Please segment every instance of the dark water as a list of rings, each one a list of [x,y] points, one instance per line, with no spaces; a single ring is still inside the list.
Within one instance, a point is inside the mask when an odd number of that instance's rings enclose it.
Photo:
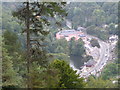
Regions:
[[[70,62],[73,62],[74,66],[78,69],[80,69],[80,67],[84,65],[84,61],[83,61],[81,56],[75,56],[71,55],[70,58]]]

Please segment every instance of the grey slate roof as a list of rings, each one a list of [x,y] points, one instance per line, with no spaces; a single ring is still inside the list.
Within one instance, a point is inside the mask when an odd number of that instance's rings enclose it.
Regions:
[[[85,64],[88,65],[93,65],[97,62],[95,61],[91,59],[92,60],[90,60]]]
[[[74,30],[62,30],[64,31],[60,31],[59,34],[64,35],[74,34],[78,34],[78,32]]]

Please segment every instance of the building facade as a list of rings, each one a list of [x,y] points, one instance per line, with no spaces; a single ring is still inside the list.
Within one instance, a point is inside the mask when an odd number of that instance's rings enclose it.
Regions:
[[[74,30],[61,30],[63,31],[58,31],[60,32],[56,33],[56,38],[58,39],[65,38],[67,41],[72,40],[70,39],[74,37],[76,41],[77,40],[80,38],[85,38],[85,36],[83,32]]]

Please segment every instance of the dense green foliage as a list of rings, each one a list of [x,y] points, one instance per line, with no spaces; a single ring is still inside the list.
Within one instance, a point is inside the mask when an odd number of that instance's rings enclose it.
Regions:
[[[102,73],[103,80],[104,79],[108,79],[112,77],[118,76],[118,65],[115,63],[109,63],[111,64],[107,65]]]
[[[107,31],[103,29],[105,29],[106,28],[98,27],[97,27],[93,25],[90,26],[86,28],[88,29],[86,29],[88,34],[95,36],[101,39],[102,40],[107,40],[109,35],[108,33],[108,29]]]
[[[57,40],[53,35],[53,38],[50,39],[48,36],[46,40],[47,41],[46,46],[47,44],[46,51],[50,53],[49,55],[51,55],[50,61],[51,59],[55,60],[53,59],[65,60],[69,62],[70,61],[70,57],[71,55],[76,56],[80,56],[82,60],[83,55],[85,55],[85,53],[84,42],[80,39],[77,41],[73,38],[72,37],[70,41],[67,41],[65,38]]]
[[[7,30],[17,32],[21,32],[22,30],[21,31],[22,25],[19,24],[19,20],[18,19],[13,17],[12,14],[12,12],[10,11],[15,10],[16,6],[17,8],[18,3],[11,3],[13,2],[9,3],[4,2],[2,5],[2,28],[3,30]],[[7,6],[7,7],[6,8],[6,6]]]
[[[20,82],[20,78],[15,70],[14,71],[13,65],[13,61],[11,60],[15,57],[9,56],[9,55],[6,49],[4,47],[3,49],[3,53],[2,64],[2,69],[3,67],[2,72],[3,73],[2,76],[3,80],[2,78],[3,84],[3,86],[17,86],[21,83],[18,82]]]
[[[6,30],[3,34],[4,40],[3,40],[5,44],[4,46],[8,51],[10,54],[11,55],[15,53],[13,52],[17,52],[20,51],[21,47],[21,44],[19,40],[18,41],[18,37],[16,33]]]
[[[79,75],[76,74],[76,71],[75,71],[69,66],[70,65],[65,62],[66,61],[60,60],[56,60],[52,63],[53,67],[54,67],[60,71],[60,80],[58,86],[58,87],[63,88],[83,88],[85,85],[85,83],[83,83],[83,78],[79,78]]]
[[[76,41],[75,42],[74,38],[72,38],[69,43],[70,54],[76,56],[81,56],[85,54],[84,41],[83,43],[82,39],[80,39]]]
[[[87,33],[98,37],[99,38],[103,40],[106,40],[108,36],[108,33],[113,34],[117,34],[117,28],[115,28],[115,24],[116,26],[118,19],[117,21],[118,17],[117,15],[118,11],[117,10],[118,4],[116,3],[108,2],[110,3],[105,2],[97,3],[99,2],[88,3],[82,2],[84,3],[73,2],[71,3],[67,6],[68,12],[68,14],[67,19],[71,21],[72,23],[72,27],[76,29],[79,27],[77,26],[82,26],[87,28]],[[104,26],[107,25],[107,27]],[[112,26],[113,28],[113,29],[111,28]]]
[[[63,53],[68,54],[69,50],[68,45],[68,43],[66,39],[62,39],[58,40],[54,39],[56,40],[52,41],[50,40],[47,47],[48,52],[53,53]],[[53,38],[54,38],[54,37],[53,36]]]
[[[36,53],[34,51],[38,51],[40,49],[36,48],[32,48],[33,51],[31,55],[33,59],[32,65],[30,66],[31,70],[30,74],[32,83],[32,88],[85,88],[83,87],[92,88],[113,88],[117,87],[117,85],[112,83],[113,79],[114,76],[115,79],[118,75],[118,66],[120,61],[119,57],[118,60],[114,63],[112,63],[107,65],[102,73],[102,77],[100,78],[96,78],[92,77],[88,78],[87,82],[87,86],[85,83],[83,79],[84,78],[79,78],[79,76],[69,65],[70,59],[70,55],[79,56],[83,58],[80,58],[85,60],[83,61],[87,61],[93,57],[89,56],[83,57],[82,56],[85,55],[85,50],[83,41],[80,39],[76,42],[73,37],[68,43],[65,39],[56,40],[55,35],[58,30],[63,29],[67,29],[69,28],[65,25],[66,23],[62,14],[67,14],[62,9],[67,9],[66,10],[68,14],[66,18],[70,21],[72,22],[72,28],[77,29],[78,26],[82,26],[86,28],[87,33],[97,37],[103,40],[109,39],[108,38],[109,34],[116,34],[118,29],[114,27],[117,23],[117,3],[96,3],[98,2],[90,3],[71,3],[64,6],[63,2],[63,6],[66,8],[61,7],[61,4],[54,3],[50,2],[52,3],[38,3],[30,4],[31,6],[30,10],[31,26],[30,28],[31,32],[31,37],[34,38],[38,37],[40,42],[40,44],[48,46],[46,47],[42,47],[42,50],[46,50],[46,52],[42,52]],[[27,87],[26,76],[27,78],[26,61],[26,55],[27,57],[26,50],[26,34],[21,35],[21,31],[26,32],[25,29],[24,19],[27,18],[26,14],[24,18],[25,11],[20,13],[18,12],[13,14],[16,16],[18,15],[18,19],[23,20],[20,25],[19,23],[20,21],[15,17],[13,17],[11,11],[15,11],[15,8],[19,8],[20,3],[3,3],[2,14],[2,21],[3,37],[2,60],[3,64],[2,67],[3,71],[2,75],[3,81],[2,80],[3,86],[4,87],[14,87],[25,88]],[[38,11],[42,8],[38,6],[45,5],[43,8],[42,13],[40,18],[36,17],[39,16],[41,12]],[[99,47],[98,43],[93,43],[96,44],[94,45]],[[56,16],[54,13],[56,12],[55,13],[60,16]],[[120,54],[120,52],[118,49],[118,55]],[[19,16],[23,14],[22,18]],[[39,9],[37,9],[34,7],[38,7]],[[107,26],[105,28],[105,25],[109,25]],[[43,36],[46,35],[45,37]],[[120,44],[118,47],[119,48]],[[55,60],[58,59],[60,60]]]
[[[58,88],[58,83],[60,79],[59,75],[59,71],[58,70],[54,68],[50,65],[49,66],[45,68],[46,67],[37,66],[39,65],[34,64],[32,68],[31,75],[32,84],[32,88]]]
[[[21,52],[22,51],[20,42],[19,41],[17,36],[14,32],[6,31],[3,34],[3,43],[2,48],[3,46],[2,51],[2,62],[3,60],[2,66],[3,70],[2,68],[3,76],[2,74],[3,80],[3,86],[5,87],[9,86],[10,87],[22,87],[23,83],[24,85],[22,75],[25,75],[25,71],[24,67],[25,68],[23,60],[22,60],[24,56]]]
[[[49,51],[47,52],[54,53],[62,53],[70,55],[74,55],[78,56],[82,55],[81,56],[85,53],[84,45],[84,42],[80,39],[76,41],[74,38],[70,38],[72,39],[68,42],[66,39],[62,38],[64,39],[54,40],[53,42],[49,42],[48,45],[47,50]]]
[[[107,80],[109,79],[105,80],[101,78],[102,77],[96,78],[92,76],[91,75],[88,79],[87,83],[86,88],[117,88],[118,87],[118,83],[117,82],[115,83],[111,82],[115,80],[116,79],[113,79],[109,80],[111,79]]]

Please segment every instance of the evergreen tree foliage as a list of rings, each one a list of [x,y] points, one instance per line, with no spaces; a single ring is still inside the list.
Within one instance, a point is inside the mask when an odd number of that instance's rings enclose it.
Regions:
[[[69,43],[70,54],[76,56],[81,56],[85,54],[84,41],[83,43],[82,39],[80,39],[76,41],[74,40],[76,39],[72,38]]]
[[[100,76],[99,78],[95,78],[92,76],[90,76],[87,81],[86,89],[87,88],[117,88],[117,86],[118,86],[116,82],[115,85],[112,81],[114,80],[110,79],[112,80],[103,80]]]
[[[2,59],[2,77],[3,87],[16,87],[20,86],[21,82],[20,83],[21,79],[21,78],[18,73],[14,70],[13,65],[12,59],[15,57],[9,56],[9,55],[7,51],[7,49],[3,48],[2,51],[3,54]]]
[[[83,80],[85,79],[81,78],[78,77],[80,77],[79,74],[76,74],[76,71],[73,70],[69,65],[70,64],[68,64],[63,60],[54,60],[52,63],[53,67],[54,67],[60,71],[60,80],[58,85],[60,85],[57,87],[62,88],[82,88],[86,85],[85,84]]]
[[[21,44],[18,38],[17,34],[11,31],[5,30],[3,34],[4,39],[3,40],[4,44],[5,42],[4,46],[8,51],[10,55],[13,55],[15,51],[16,52],[20,52],[21,46]]]
[[[32,83],[32,88],[58,88],[58,84],[60,79],[59,75],[59,71],[53,67],[49,65],[47,68],[39,66],[34,64],[32,68],[32,71],[30,75],[31,75]]]
[[[31,71],[32,63],[35,62],[41,65],[45,65],[47,61],[45,60],[47,59],[46,52],[45,52],[43,43],[46,35],[48,35],[49,31],[45,30],[44,26],[45,27],[50,25],[50,18],[55,18],[56,14],[57,15],[61,17],[62,17],[66,14],[64,8],[63,10],[63,6],[66,4],[64,2],[60,3],[52,2],[29,2],[27,1],[22,4],[21,8],[19,8],[15,11],[13,12],[13,16],[19,18],[17,19],[21,20],[21,23],[25,23],[23,32],[26,33],[26,37],[27,41],[26,39],[27,53],[26,51],[27,55],[27,74],[28,72],[27,79],[27,87],[30,88],[32,87],[32,83],[30,73],[31,75]],[[60,23],[58,22],[55,23],[60,26]]]

